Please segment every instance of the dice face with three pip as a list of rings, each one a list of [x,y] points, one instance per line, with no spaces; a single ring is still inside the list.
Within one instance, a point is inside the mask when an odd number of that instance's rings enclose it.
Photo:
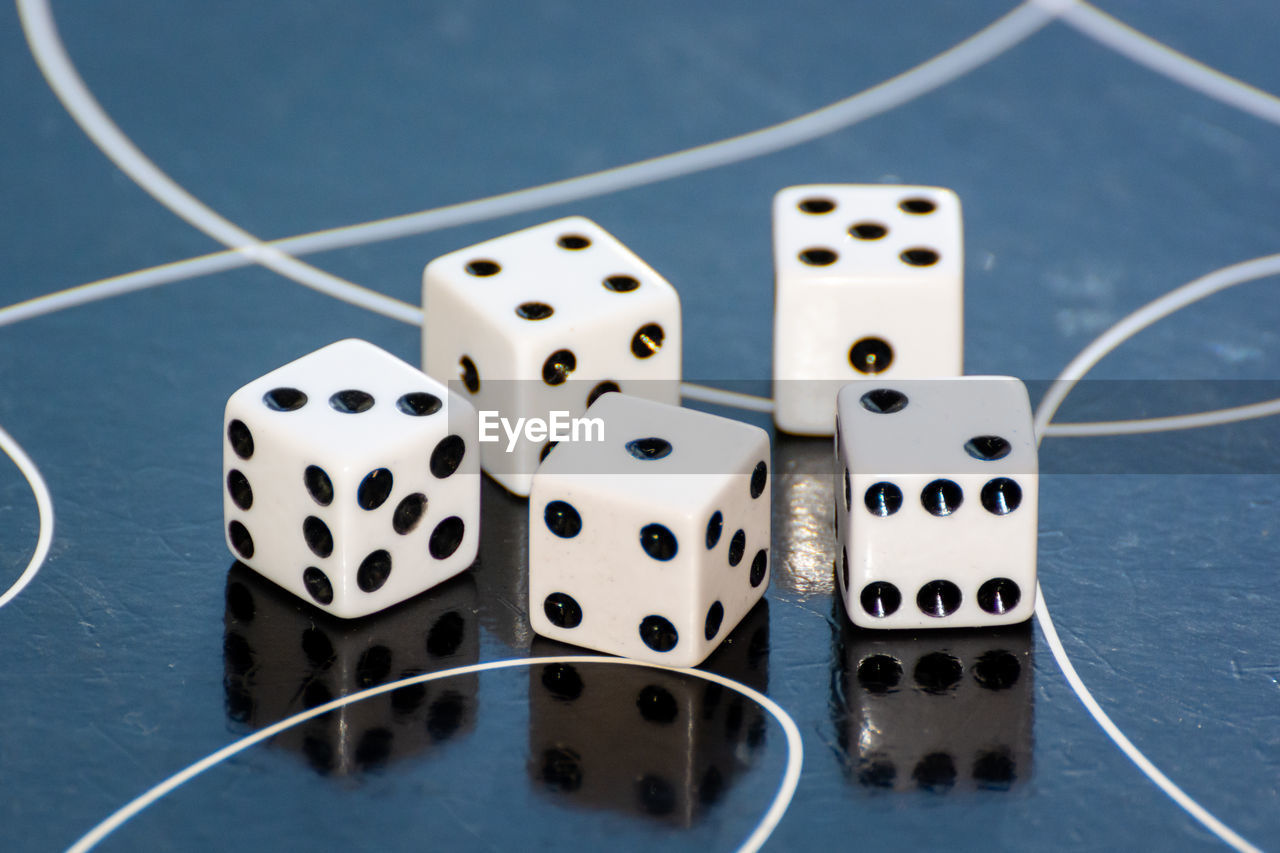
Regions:
[[[476,413],[470,403],[402,361],[367,342],[352,339],[337,342],[271,372],[236,391],[227,402],[224,426],[224,504],[228,547],[241,561],[276,583],[326,611],[345,618],[363,616],[409,598],[466,569],[476,557],[479,538],[479,469]]]
[[[849,617],[857,625],[870,628],[947,628],[1018,623],[1032,616],[1036,591],[1038,464],[1029,399],[1024,385],[1013,377],[971,376],[930,380],[862,380],[846,385],[838,394],[837,455],[837,583]]]
[[[523,431],[512,445],[489,412],[516,424],[518,418],[548,420],[552,411],[576,418],[602,393],[616,390],[672,404],[678,403],[681,371],[681,314],[677,292],[667,281],[600,226],[582,217],[569,217],[501,237],[434,259],[424,270],[423,371],[442,381],[459,380],[469,398],[485,416],[483,427],[481,448],[483,469],[512,493],[528,496],[532,474],[551,439]]]
[[[603,441],[560,442],[536,472],[530,497],[530,614],[533,630],[550,638],[622,656],[676,666],[694,666],[704,660],[762,596],[768,582],[770,537],[769,440],[764,430],[740,422],[620,394],[606,394],[586,412],[603,423]]]
[[[893,379],[961,375],[963,354],[963,244],[960,202],[952,191],[934,187],[865,185],[809,185],[786,188],[775,195],[773,211],[775,272],[775,304],[773,368],[776,426],[789,433],[830,436],[834,428],[835,394],[846,381],[872,376]]]

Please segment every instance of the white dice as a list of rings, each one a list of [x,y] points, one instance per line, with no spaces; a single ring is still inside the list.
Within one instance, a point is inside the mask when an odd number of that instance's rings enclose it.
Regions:
[[[561,641],[637,659],[678,666],[693,666],[704,660],[762,596],[768,581],[770,536],[769,443],[767,433],[756,427],[712,415],[619,394],[607,394],[589,409],[586,417],[600,420],[604,440],[560,443],[534,475],[530,504],[529,584],[531,625],[537,633]]]
[[[869,628],[943,628],[1018,623],[1032,616],[1036,591],[1038,464],[1028,393],[1015,377],[974,376],[932,380],[861,380],[844,386],[838,395],[837,456],[837,582],[850,620]]]
[[[236,391],[226,405],[224,429],[224,504],[228,547],[241,561],[289,591],[338,616],[349,618],[375,612],[419,593],[467,568],[476,556],[479,539],[479,468],[476,412],[468,402],[404,362],[366,342],[352,339],[337,342],[269,373]]]
[[[442,381],[459,380],[481,413],[482,463],[486,472],[514,494],[529,495],[531,474],[555,437],[546,427],[555,412],[567,418],[579,416],[599,394],[616,390],[677,405],[681,372],[681,318],[678,294],[668,282],[596,223],[581,217],[570,217],[507,235],[435,259],[424,270],[423,366],[426,373]],[[536,419],[543,423],[542,431],[522,429]]]
[[[831,435],[834,425],[835,395],[845,382],[872,375],[890,379],[961,375],[963,363],[963,246],[960,202],[952,191],[931,187],[868,185],[809,185],[784,188],[774,198],[775,305],[773,370],[776,425],[786,432],[810,435]]]

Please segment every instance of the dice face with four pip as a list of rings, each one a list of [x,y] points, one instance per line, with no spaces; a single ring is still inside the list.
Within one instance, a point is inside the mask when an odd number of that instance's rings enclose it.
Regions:
[[[672,404],[678,403],[681,371],[681,316],[678,295],[670,284],[599,225],[582,217],[569,217],[501,237],[434,259],[424,270],[423,371],[442,381],[457,380],[482,413],[496,413],[514,425],[518,418],[548,419],[552,411],[578,417],[600,393],[616,390]],[[512,447],[493,422],[495,440],[480,443],[484,471],[513,493],[524,496],[549,440],[522,433]]]
[[[870,628],[945,628],[1018,623],[1032,616],[1036,591],[1038,464],[1029,399],[1024,385],[1013,377],[973,376],[930,380],[859,380],[839,391],[836,442],[837,470],[837,584],[849,617],[857,625]]]
[[[963,354],[963,246],[960,202],[952,191],[934,187],[867,185],[808,185],[786,188],[775,195],[773,211],[775,272],[775,302],[773,370],[776,426],[789,433],[830,436],[834,426],[835,394],[846,381],[875,375],[887,380],[961,375]]]
[[[560,442],[534,475],[530,504],[529,584],[531,625],[536,632],[553,639],[614,654],[676,666],[694,666],[706,658],[761,597],[768,583],[770,538],[769,439],[764,430],[740,422],[620,394],[606,394],[586,412],[603,423],[603,441]]]
[[[350,618],[378,611],[417,594],[467,568],[476,556],[479,539],[479,469],[476,413],[470,403],[402,361],[363,340],[343,340],[301,358],[241,387],[227,402],[224,426],[224,504],[228,547],[241,561],[286,589],[335,615]]]

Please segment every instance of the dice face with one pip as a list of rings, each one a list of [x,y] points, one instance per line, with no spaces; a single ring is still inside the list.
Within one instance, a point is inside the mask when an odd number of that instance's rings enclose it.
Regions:
[[[830,436],[834,428],[835,394],[846,381],[873,376],[891,379],[961,375],[963,355],[963,241],[960,203],[954,192],[936,187],[868,185],[807,185],[783,189],[774,198],[775,315],[773,368],[776,426],[789,433]]]
[[[677,292],[667,281],[600,226],[582,217],[569,217],[507,235],[437,258],[424,269],[423,371],[442,381],[458,380],[481,413],[496,413],[514,425],[518,418],[548,419],[552,411],[576,418],[604,391],[619,391],[677,405],[681,372],[681,314]],[[480,443],[484,470],[512,493],[528,496],[532,474],[549,443],[523,432],[512,447],[499,430],[497,440]]]
[[[546,637],[618,655],[675,666],[694,666],[704,660],[762,596],[768,582],[770,536],[769,439],[759,428],[728,419],[619,394],[605,394],[586,413],[603,421],[603,441],[560,442],[535,474],[530,499],[530,613],[533,630]]]
[[[846,385],[838,395],[837,456],[837,583],[851,621],[869,628],[947,628],[1018,623],[1032,616],[1036,591],[1038,461],[1028,394],[1022,383],[1013,377],[972,376],[931,380],[863,380]]]
[[[363,616],[409,598],[466,569],[476,557],[479,539],[479,469],[476,413],[469,403],[411,366],[367,342],[352,339],[337,342],[271,372],[236,391],[227,402],[224,427],[224,504],[228,547],[241,561],[276,583],[330,613],[347,618]]]

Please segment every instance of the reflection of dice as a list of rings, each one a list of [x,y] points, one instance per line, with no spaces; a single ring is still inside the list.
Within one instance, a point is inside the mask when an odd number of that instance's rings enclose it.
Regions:
[[[428,374],[443,381],[459,378],[479,410],[497,413],[491,423],[498,440],[482,444],[482,462],[486,471],[506,488],[519,495],[529,494],[530,478],[548,444],[523,433],[511,452],[495,418],[537,418],[546,421],[554,411],[576,418],[600,393],[617,390],[673,404],[678,403],[681,368],[681,319],[678,295],[668,282],[596,223],[581,217],[570,217],[507,235],[437,258],[424,269],[423,367]]]
[[[355,617],[375,612],[419,593],[467,568],[477,554],[480,486],[476,414],[468,402],[400,360],[366,342],[345,339],[277,369],[237,390],[226,405],[224,459],[226,535],[230,549],[246,564],[297,595],[340,617]]]
[[[228,716],[236,722],[256,729],[338,697],[402,678],[477,663],[479,654],[479,628],[474,616],[476,601],[475,585],[470,575],[461,575],[404,604],[370,618],[342,622],[317,611],[275,587],[239,564],[228,573],[224,641],[225,687]],[[339,775],[371,769],[436,746],[470,732],[474,728],[478,678],[474,674],[409,686],[343,707],[280,733],[271,742],[302,753],[318,773]]]
[[[837,573],[847,612],[856,625],[875,628],[943,628],[1016,623],[1031,617],[1036,591],[1038,466],[1029,400],[1024,385],[1013,377],[973,377],[930,380],[860,380],[840,390],[836,449],[841,488],[837,503],[838,542]]]
[[[527,500],[513,495],[487,478],[482,484],[481,501],[484,522],[479,549],[479,560],[472,574],[476,581],[480,596],[487,603],[477,614],[484,628],[501,643],[515,649],[527,649],[533,636],[529,623],[528,606],[528,542],[529,516]]]
[[[770,538],[769,439],[763,430],[737,421],[619,394],[608,394],[593,405],[586,416],[603,422],[603,440],[561,443],[536,472],[530,502],[530,614],[533,629],[543,636],[607,652],[676,666],[692,666],[702,661],[762,596],[767,583]]]
[[[811,185],[786,188],[775,195],[773,212],[776,294],[774,337],[774,373],[775,421],[780,429],[798,434],[831,435],[835,394],[842,383],[864,376],[905,377],[955,376],[963,371],[963,243],[959,200],[952,191],[930,187],[863,185]]]
[[[575,807],[606,809],[688,827],[702,819],[728,792],[740,776],[754,766],[766,743],[768,715],[757,703],[721,685],[653,669],[627,666],[554,663],[531,668],[529,691],[529,773],[536,787],[553,801]],[[707,663],[707,668],[764,692],[768,686],[768,610],[763,601],[745,619]],[[564,653],[565,646],[538,638],[531,649],[535,656]]]
[[[851,627],[837,632],[834,725],[852,780],[868,788],[903,790],[924,789],[940,793],[953,789],[1006,790],[1029,780],[1032,770],[1034,703],[1034,679],[1029,625],[1007,628],[921,634],[866,632]]]

